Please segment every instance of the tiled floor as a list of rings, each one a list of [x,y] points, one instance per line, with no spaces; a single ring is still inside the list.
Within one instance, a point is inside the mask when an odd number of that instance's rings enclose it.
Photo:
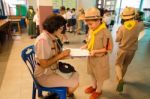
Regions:
[[[115,42],[115,47],[112,54],[110,56],[110,64],[111,62],[110,68],[111,78],[104,83],[103,90],[103,95],[99,98],[102,99],[150,99],[150,69],[150,30],[146,29],[146,33],[144,37],[139,43],[139,48],[136,53],[135,57],[130,66],[128,70],[127,74],[125,78],[127,82],[126,83],[123,94],[119,95],[115,90],[116,85],[114,81],[114,70],[115,68],[114,63],[116,55],[116,50],[117,48]],[[0,99],[31,99],[32,87],[32,80],[27,69],[25,65],[21,59],[20,55],[23,48],[34,43],[34,40],[29,39],[29,38],[25,32],[21,37],[16,38],[13,43],[5,44],[7,45],[6,47],[0,55]],[[75,95],[76,99],[89,99],[89,95],[84,94],[84,90],[90,83],[90,77],[87,75],[86,70],[86,58],[76,58],[72,59],[64,60],[74,65],[80,75],[80,84],[79,88],[75,91]],[[68,45],[65,45],[65,47],[71,47],[75,48],[79,47],[83,44],[82,40],[85,36],[81,35],[68,34],[70,38],[70,42],[72,42]],[[113,36],[115,39],[115,29],[113,32]]]

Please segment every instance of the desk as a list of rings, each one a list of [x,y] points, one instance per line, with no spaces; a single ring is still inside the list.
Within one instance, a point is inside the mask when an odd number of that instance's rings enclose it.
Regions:
[[[18,32],[17,32],[13,35],[17,34],[21,34],[22,33],[21,29],[20,24],[21,19],[9,19],[10,25],[9,29],[10,27],[10,31],[11,29],[12,24],[15,24],[13,23],[17,24]]]
[[[6,38],[6,34],[7,35],[9,39],[11,36],[10,32],[9,31],[9,20],[7,19],[2,19],[4,20],[0,20],[0,51],[1,53],[1,49],[2,45],[4,42]]]
[[[0,27],[7,23],[8,21],[8,19],[0,19]]]

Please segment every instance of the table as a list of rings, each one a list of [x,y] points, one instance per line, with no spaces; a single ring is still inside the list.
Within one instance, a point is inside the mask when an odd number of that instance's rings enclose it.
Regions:
[[[0,51],[1,53],[2,45],[4,42],[6,38],[6,36],[4,35],[8,35],[8,39],[9,37],[10,39],[11,35],[9,31],[9,20],[7,19],[0,19]]]
[[[18,32],[14,32],[16,33],[12,35],[19,34],[21,34],[22,33],[20,25],[21,18],[17,19],[9,19],[10,25],[9,29],[10,27],[10,31],[12,27],[12,24],[17,24]]]

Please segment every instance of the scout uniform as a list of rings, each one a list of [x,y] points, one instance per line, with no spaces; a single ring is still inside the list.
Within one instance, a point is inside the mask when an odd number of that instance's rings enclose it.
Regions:
[[[102,17],[100,15],[100,11],[96,8],[92,8],[88,10],[87,10],[85,14],[85,18],[84,18],[88,25],[90,30],[89,31],[89,35],[87,45],[87,49],[91,52],[95,50],[100,51],[104,49],[104,51],[100,52],[94,54],[94,56],[90,56],[88,57],[87,66],[87,70],[88,74],[90,74],[92,78],[93,82],[93,86],[86,88],[85,93],[92,94],[90,97],[90,99],[98,99],[99,97],[102,93],[101,89],[104,81],[109,78],[109,60],[108,51],[111,51],[112,49],[113,44],[112,43],[112,37],[110,32],[107,28],[105,23],[100,21]]]
[[[101,89],[102,85],[103,82],[109,78],[109,59],[108,52],[104,53],[97,54],[94,56],[88,57],[88,63],[87,65],[88,73],[94,77],[94,78],[97,82],[97,88],[100,89]],[[105,23],[103,23],[99,26],[102,27],[104,28],[102,28],[97,32],[95,36],[95,40],[94,45],[92,50],[96,50],[100,49],[105,48],[107,47],[107,43],[108,41],[106,40],[109,40],[112,46],[112,39],[110,31],[106,28]],[[89,46],[89,42],[88,40],[88,44]]]
[[[33,22],[33,18],[35,14],[35,13],[32,7],[29,7],[29,9],[27,13],[26,17],[29,22],[28,23],[28,34],[31,35],[36,34],[36,24],[37,23]]]
[[[144,28],[144,24],[141,22],[139,22],[133,19],[135,16],[135,12],[134,8],[128,7],[126,7],[123,11],[122,15],[121,16],[122,20],[123,19],[128,21],[125,21],[123,25],[119,27],[119,28],[116,35],[116,42],[118,42],[119,46],[118,52],[117,53],[117,57],[115,65],[116,65],[116,73],[117,77],[116,77],[120,84],[121,85],[118,84],[117,92],[118,91],[123,91],[123,78],[126,72],[128,66],[131,62],[135,54],[136,49],[137,51],[138,43],[138,38],[139,34]],[[122,88],[121,86],[122,84]],[[130,19],[132,20],[129,20]],[[120,89],[119,87],[120,86]]]
[[[45,68],[40,67],[40,65],[36,65],[35,71],[34,74],[36,78],[40,84],[40,85],[48,87],[75,87],[78,83],[78,72],[74,72],[71,78],[67,79],[64,78],[54,72],[54,68],[55,69],[57,68],[57,64],[56,63],[51,66],[48,66],[50,67],[43,69]],[[36,59],[38,63],[38,59],[48,59],[52,57],[58,53],[59,51],[60,53],[60,51],[57,46],[55,41],[56,39],[57,38],[53,36],[45,31],[39,35],[36,40],[35,45],[35,47]]]

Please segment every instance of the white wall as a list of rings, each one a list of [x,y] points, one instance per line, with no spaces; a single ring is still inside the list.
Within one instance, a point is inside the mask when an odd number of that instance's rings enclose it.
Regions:
[[[142,9],[145,8],[150,8],[150,0],[144,0],[143,2]]]
[[[52,6],[52,0],[37,0],[37,5],[44,6]]]
[[[28,4],[32,6],[33,6],[34,10],[36,10],[37,6],[37,0],[28,0]]]
[[[97,6],[96,5],[96,0],[77,0],[77,8],[83,8],[85,10],[89,9],[89,8]]]
[[[122,4],[121,8],[125,8],[127,6],[132,7],[139,8],[141,0],[122,0]]]

